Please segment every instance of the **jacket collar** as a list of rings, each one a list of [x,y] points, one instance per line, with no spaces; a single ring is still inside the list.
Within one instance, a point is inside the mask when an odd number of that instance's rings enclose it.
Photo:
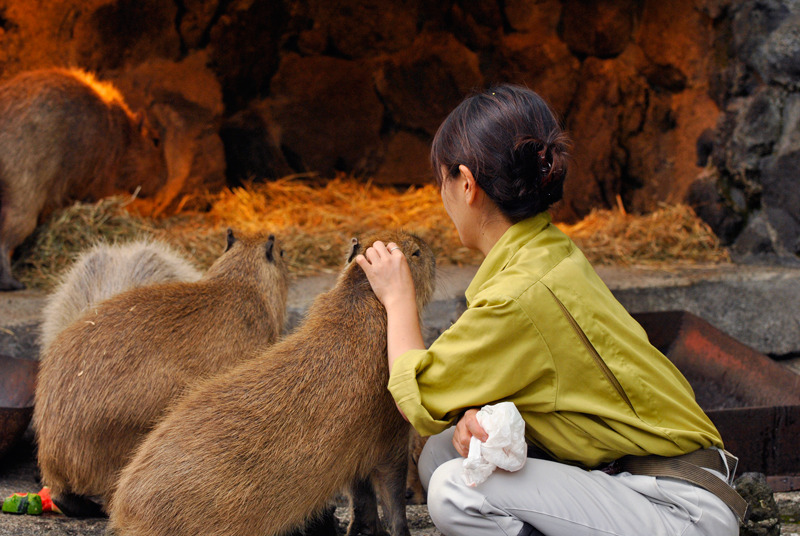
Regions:
[[[506,267],[511,259],[521,248],[550,224],[552,219],[550,213],[546,211],[514,224],[506,231],[492,248],[481,264],[473,279],[465,291],[467,302],[469,304],[485,283]]]

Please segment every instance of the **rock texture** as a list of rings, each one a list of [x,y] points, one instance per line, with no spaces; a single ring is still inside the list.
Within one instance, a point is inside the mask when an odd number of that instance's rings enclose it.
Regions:
[[[732,245],[731,250],[740,260],[753,262],[774,261],[796,264],[800,251],[800,179],[795,171],[800,163],[800,66],[800,2],[770,0],[723,2],[713,14],[717,37],[716,49],[725,60],[722,69],[711,76],[712,95],[723,112],[715,129],[711,162],[712,175],[704,177],[693,187],[691,199],[697,211],[727,243]]]
[[[800,190],[794,170],[800,162],[800,2],[776,0],[643,0],[509,0],[424,2],[420,0],[314,0],[259,2],[248,0],[65,0],[61,2],[1,0],[0,11],[0,79],[34,67],[75,65],[117,82],[138,109],[144,109],[166,138],[182,138],[176,165],[186,167],[179,182],[168,185],[154,206],[163,210],[191,198],[191,191],[309,172],[325,178],[343,172],[384,183],[411,184],[429,181],[428,146],[441,120],[469,91],[503,81],[525,84],[541,93],[556,108],[575,143],[565,199],[555,216],[572,221],[594,209],[622,205],[629,211],[647,212],[663,202],[690,202],[742,259],[795,261],[800,250]]]

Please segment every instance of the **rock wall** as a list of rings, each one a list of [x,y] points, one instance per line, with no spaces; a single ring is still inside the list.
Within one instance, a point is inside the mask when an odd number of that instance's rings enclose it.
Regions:
[[[796,264],[800,254],[800,102],[800,1],[750,0],[721,5],[715,21],[718,54],[725,59],[722,69],[712,75],[712,94],[723,112],[716,128],[707,134],[711,162],[706,173],[691,187],[690,198],[697,211],[741,260],[759,262],[766,260]]]
[[[796,1],[654,0],[451,0],[433,3],[419,0],[105,0],[0,0],[0,78],[26,69],[54,65],[82,66],[116,82],[136,105],[149,109],[161,103],[176,111],[193,140],[192,173],[182,192],[312,171],[326,178],[342,171],[383,183],[409,184],[429,181],[428,146],[441,120],[472,89],[506,81],[529,85],[552,103],[575,142],[565,201],[555,216],[571,221],[598,207],[624,206],[628,211],[649,211],[662,202],[684,202],[689,194],[722,237],[730,241],[746,230],[737,243],[759,242],[761,227],[789,237],[770,242],[772,249],[797,250],[798,200],[782,193],[796,158],[798,140],[788,121],[800,121],[800,101],[794,98],[797,64]]]

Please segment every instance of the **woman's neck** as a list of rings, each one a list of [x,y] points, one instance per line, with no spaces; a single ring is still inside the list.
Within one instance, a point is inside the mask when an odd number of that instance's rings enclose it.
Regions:
[[[478,229],[476,240],[475,248],[480,251],[485,257],[493,247],[513,224],[498,212],[493,212],[486,213]]]

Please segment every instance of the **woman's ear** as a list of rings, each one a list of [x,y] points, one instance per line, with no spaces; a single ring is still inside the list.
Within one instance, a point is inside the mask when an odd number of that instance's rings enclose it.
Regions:
[[[459,165],[459,171],[463,181],[460,185],[463,191],[467,205],[472,205],[478,197],[478,193],[479,187],[470,169],[463,165]]]

